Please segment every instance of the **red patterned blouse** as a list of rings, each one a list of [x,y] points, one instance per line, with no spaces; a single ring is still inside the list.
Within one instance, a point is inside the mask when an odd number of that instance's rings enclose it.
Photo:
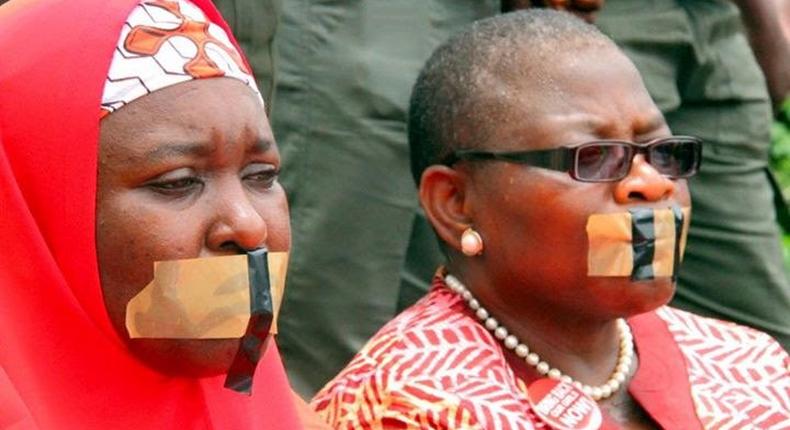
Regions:
[[[336,429],[418,428],[423,429],[529,429],[545,427],[533,411],[527,399],[522,381],[509,366],[503,347],[468,311],[463,300],[445,286],[438,276],[429,294],[382,328],[353,359],[348,366],[318,393],[311,404]],[[629,319],[639,358],[639,366],[629,385],[629,393],[660,427],[668,429],[790,429],[790,359],[781,346],[765,334],[734,324],[701,317],[669,307]],[[618,427],[604,413],[604,429]]]

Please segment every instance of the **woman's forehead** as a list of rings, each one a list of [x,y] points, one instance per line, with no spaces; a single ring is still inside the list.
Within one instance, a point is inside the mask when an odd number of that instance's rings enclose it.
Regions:
[[[509,145],[514,140],[519,140],[523,144],[538,147],[545,145],[555,146],[548,141],[558,141],[569,144],[597,138],[615,138],[627,140],[639,140],[641,136],[662,132],[668,133],[664,117],[650,97],[633,65],[618,52],[611,50],[607,57],[585,62],[597,64],[589,68],[574,60],[569,68],[563,60],[547,66],[544,73],[550,80],[537,81],[526,79],[510,82],[510,90],[490,94],[488,103],[497,113],[480,118],[496,125],[489,127],[494,146]]]
[[[180,155],[200,156],[209,154],[231,142],[244,141],[253,151],[264,152],[274,146],[274,139],[262,105],[257,96],[244,84],[231,79],[218,78],[191,81],[168,87],[132,102],[102,120],[101,133],[101,152],[111,151],[130,160],[144,161],[149,157]]]

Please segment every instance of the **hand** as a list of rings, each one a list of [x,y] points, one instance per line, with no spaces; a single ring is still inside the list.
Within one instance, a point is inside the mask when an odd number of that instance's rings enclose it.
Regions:
[[[534,7],[546,7],[558,10],[564,10],[572,13],[589,23],[593,23],[595,19],[597,12],[603,7],[605,0],[501,0],[501,6],[502,12],[507,12]]]

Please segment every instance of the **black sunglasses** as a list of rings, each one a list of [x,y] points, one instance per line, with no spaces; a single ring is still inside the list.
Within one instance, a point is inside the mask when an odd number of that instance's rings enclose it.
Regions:
[[[644,154],[646,161],[660,173],[670,178],[688,178],[698,171],[701,162],[702,140],[688,136],[673,136],[656,139],[640,144],[626,141],[610,140],[593,141],[577,145],[544,150],[534,150],[503,152],[492,152],[476,150],[458,150],[449,155],[442,164],[450,166],[461,160],[496,160],[529,165],[569,173],[573,179],[584,182],[612,182],[622,180],[630,170],[633,157],[637,154]]]

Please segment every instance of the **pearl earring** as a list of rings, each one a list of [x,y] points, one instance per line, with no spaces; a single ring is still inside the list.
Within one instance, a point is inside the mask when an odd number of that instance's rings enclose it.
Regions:
[[[483,242],[481,236],[475,230],[470,227],[465,230],[462,234],[461,243],[461,249],[464,254],[468,256],[473,256],[481,254],[483,250]]]

